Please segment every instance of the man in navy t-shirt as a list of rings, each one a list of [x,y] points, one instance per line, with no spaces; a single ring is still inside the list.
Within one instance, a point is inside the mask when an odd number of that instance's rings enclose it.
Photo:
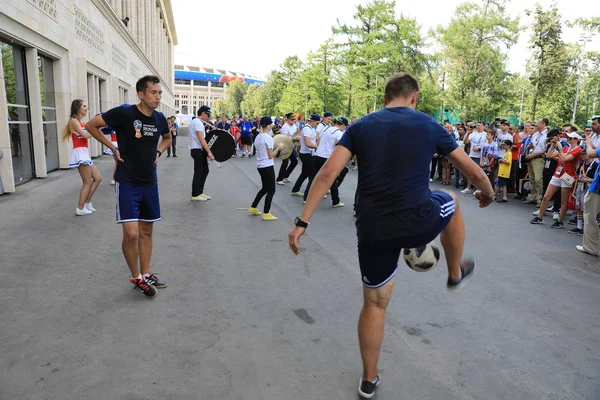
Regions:
[[[408,74],[399,73],[390,77],[386,83],[384,101],[386,108],[366,116],[348,127],[329,159],[314,179],[304,210],[295,221],[296,227],[289,233],[289,246],[295,254],[299,254],[298,243],[320,201],[340,172],[354,155],[359,165],[356,206],[359,263],[362,277],[364,301],[359,321],[359,340],[364,370],[358,391],[362,397],[371,398],[380,382],[377,365],[383,334],[385,312],[391,297],[399,256],[402,249],[424,247],[440,234],[448,266],[447,288],[457,288],[474,270],[474,260],[462,259],[465,232],[464,223],[455,194],[439,191],[430,192],[428,175],[431,154],[438,153],[444,155],[467,176],[472,183],[483,191],[476,193],[482,207],[487,207],[492,201],[494,192],[484,172],[460,149],[452,136],[432,118],[415,110],[419,89],[417,80]]]
[[[147,296],[155,296],[157,292],[156,288],[163,288],[168,286],[150,272],[150,261],[152,249],[152,239],[153,223],[161,219],[156,171],[158,159],[171,144],[171,136],[168,123],[164,115],[156,110],[160,104],[162,92],[159,78],[155,76],[144,76],[136,83],[136,91],[141,103],[134,105],[116,107],[90,120],[86,125],[86,129],[94,138],[113,151],[113,155],[117,163],[115,175],[116,209],[117,222],[123,225],[123,252],[132,276],[131,282]],[[111,126],[116,131],[118,147],[114,146],[98,129],[107,125]]]

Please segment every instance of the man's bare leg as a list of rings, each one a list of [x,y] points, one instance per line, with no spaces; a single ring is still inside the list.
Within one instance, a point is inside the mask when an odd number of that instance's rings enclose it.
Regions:
[[[360,350],[363,364],[363,380],[373,381],[377,378],[378,372],[377,365],[384,333],[385,316],[387,307],[392,296],[395,280],[393,277],[391,280],[381,287],[377,288],[371,288],[363,287],[363,293],[364,301],[358,323],[358,333]]]
[[[140,266],[142,275],[150,274],[150,264],[152,252],[152,246],[153,224],[152,222],[139,222],[139,239],[138,243]]]
[[[141,274],[138,265],[138,240],[139,236],[138,221],[134,222],[126,222],[122,223],[123,231],[122,251],[128,266],[131,272],[132,278],[136,278]]]
[[[450,193],[454,199],[455,203],[455,210],[453,215],[448,224],[441,233],[440,239],[443,246],[448,268],[449,278],[453,281],[460,280],[461,276],[460,265],[462,258],[465,239],[465,228],[464,221],[457,198],[453,194]]]

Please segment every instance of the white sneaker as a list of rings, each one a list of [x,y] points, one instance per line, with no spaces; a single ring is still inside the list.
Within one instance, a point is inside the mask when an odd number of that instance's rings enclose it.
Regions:
[[[92,214],[92,211],[89,210],[85,208],[85,205],[83,209],[76,208],[76,216],[83,216]]]
[[[112,180],[109,182],[111,183],[109,184],[114,186],[116,182],[114,181],[116,180]]]
[[[211,198],[211,196],[207,195],[203,193],[204,194],[199,195],[207,199],[208,200],[212,199]]]
[[[277,181],[276,183],[279,185],[284,185],[285,184],[284,181]]]
[[[288,183],[292,181],[288,178],[284,178],[283,181],[283,182]]]
[[[327,199],[329,197],[326,195],[324,195],[323,199]]]
[[[91,201],[90,203],[85,203],[84,205],[84,209],[86,209],[92,212],[95,212],[96,210],[92,205]]]
[[[462,192],[460,193],[467,194],[471,193],[471,189],[467,188],[465,188],[465,189],[461,191]],[[432,181],[431,179],[430,181]]]
[[[429,182],[433,182],[433,178],[432,180],[430,177]]]
[[[548,206],[546,211],[550,211],[549,212],[553,210],[554,206],[555,205],[552,205]]]
[[[202,196],[203,195],[199,195],[197,196],[193,196],[191,197],[191,201],[199,201],[204,202],[209,200],[207,198]]]
[[[535,211],[532,213],[534,216],[539,216],[539,209]],[[544,215],[546,214],[545,212]]]
[[[558,221],[560,217],[560,213],[558,212],[554,212],[553,215],[553,220],[554,220]]]

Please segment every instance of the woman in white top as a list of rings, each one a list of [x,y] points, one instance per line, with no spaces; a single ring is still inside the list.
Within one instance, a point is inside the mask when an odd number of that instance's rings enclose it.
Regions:
[[[283,144],[273,152],[274,140],[269,134],[272,123],[271,117],[265,116],[260,119],[260,132],[256,137],[254,144],[256,151],[257,169],[261,177],[262,187],[257,194],[248,211],[254,215],[260,215],[262,214],[257,207],[262,198],[266,195],[264,206],[264,213],[262,219],[266,221],[274,221],[278,219],[270,213],[272,199],[275,193],[275,179],[274,162],[273,158],[277,157],[283,146]]]

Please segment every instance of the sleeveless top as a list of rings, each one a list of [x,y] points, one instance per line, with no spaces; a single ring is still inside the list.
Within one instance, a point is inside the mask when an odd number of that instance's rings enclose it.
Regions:
[[[73,149],[78,148],[88,148],[88,140],[76,132],[72,132],[72,135]],[[84,122],[80,122],[81,126],[81,128],[85,131],[86,131]]]

